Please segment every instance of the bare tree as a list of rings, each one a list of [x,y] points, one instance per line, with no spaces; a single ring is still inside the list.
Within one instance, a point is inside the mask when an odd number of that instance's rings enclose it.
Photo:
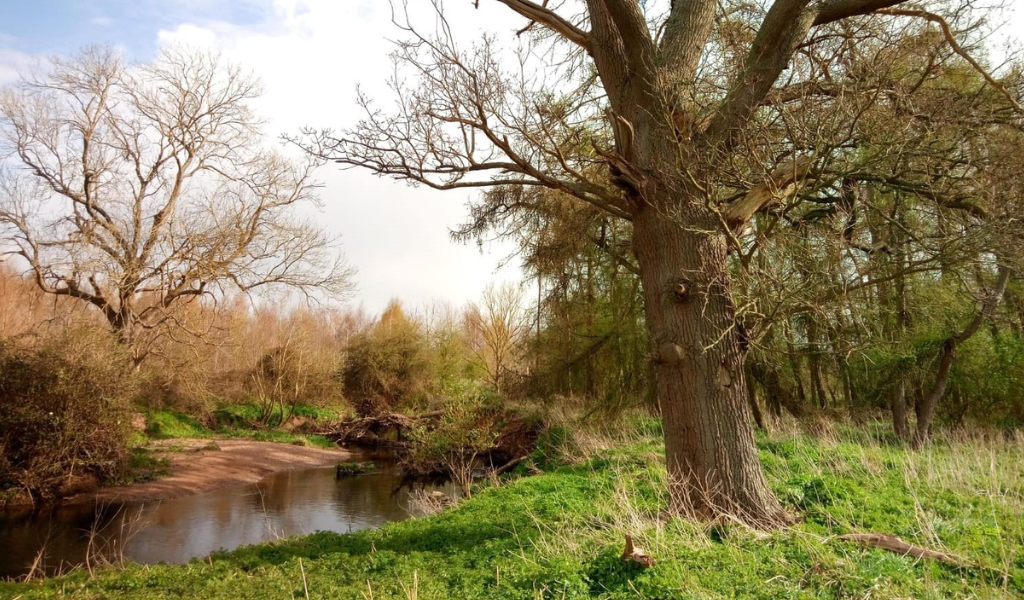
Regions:
[[[254,78],[214,56],[177,49],[167,50],[152,64],[129,66],[111,49],[93,48],[70,60],[53,59],[47,71],[1,91],[0,109],[0,232],[4,253],[21,256],[39,288],[50,294],[77,298],[99,309],[140,363],[156,339],[175,326],[175,308],[220,289],[233,288],[247,293],[273,287],[286,287],[307,294],[344,294],[351,289],[352,270],[343,262],[330,235],[296,213],[296,208],[318,202],[311,176],[317,160],[296,163],[264,147],[260,123],[247,104],[261,93]]]
[[[316,156],[439,189],[538,185],[560,191],[631,223],[633,249],[642,285],[665,433],[672,510],[714,519],[728,514],[756,526],[773,527],[787,519],[765,479],[754,443],[743,368],[747,341],[731,291],[729,253],[742,251],[754,216],[798,192],[837,189],[858,153],[843,143],[856,106],[828,107],[830,97],[886,102],[885,90],[859,90],[864,80],[845,60],[857,52],[859,32],[869,24],[885,23],[888,43],[898,47],[920,21],[949,23],[939,15],[893,11],[906,0],[775,0],[765,4],[723,0],[677,0],[667,3],[614,0],[538,3],[527,0],[496,0],[527,20],[528,41],[516,69],[501,58],[497,41],[488,36],[468,50],[459,47],[437,0],[437,34],[423,35],[405,21],[399,23],[410,38],[396,50],[398,74],[391,82],[398,105],[388,114],[361,97],[368,117],[346,132],[308,131],[300,143]],[[950,36],[931,36],[931,45],[948,45]],[[925,65],[915,68],[925,80],[931,73]]]
[[[483,292],[481,304],[471,304],[466,311],[466,326],[469,337],[468,344],[479,363],[487,373],[488,382],[498,393],[502,392],[503,383],[513,371],[521,355],[523,342],[529,328],[522,304],[522,291],[513,284],[507,283],[501,286],[489,285]]]

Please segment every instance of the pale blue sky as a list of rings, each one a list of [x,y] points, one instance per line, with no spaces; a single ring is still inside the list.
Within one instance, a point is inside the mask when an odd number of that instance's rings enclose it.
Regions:
[[[0,46],[28,54],[69,54],[86,45],[107,44],[123,47],[133,58],[143,59],[150,58],[157,48],[157,34],[162,29],[171,29],[185,22],[224,21],[243,27],[258,26],[265,21],[271,7],[269,3],[254,1],[152,0],[1,0],[0,12]]]

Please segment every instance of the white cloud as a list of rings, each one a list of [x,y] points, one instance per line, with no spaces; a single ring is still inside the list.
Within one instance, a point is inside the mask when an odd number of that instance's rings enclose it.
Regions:
[[[32,56],[12,50],[0,49],[0,86],[12,83],[18,80],[21,74],[27,71],[33,67],[38,63],[38,59]]]
[[[296,133],[303,126],[343,128],[354,124],[361,116],[355,104],[356,84],[386,105],[388,97],[384,83],[390,69],[391,41],[402,34],[391,23],[390,6],[379,0],[275,0],[267,9],[268,21],[248,28],[224,22],[186,23],[159,34],[160,43],[180,43],[218,50],[227,58],[250,69],[262,79],[266,92],[256,107],[269,121],[269,134]],[[346,255],[358,269],[359,298],[371,310],[380,311],[392,296],[418,307],[436,299],[460,303],[477,298],[485,285],[495,279],[521,279],[517,266],[494,273],[497,265],[512,249],[507,245],[485,245],[483,256],[475,245],[457,246],[449,240],[448,230],[465,220],[468,194],[417,189],[359,171],[342,171],[328,164],[320,174],[325,209],[321,216],[331,229],[341,233]],[[471,39],[480,35],[479,22],[499,23],[510,29],[507,11],[497,13],[505,18],[496,20],[494,10],[472,10],[470,1],[445,8],[451,23]],[[429,14],[415,17],[432,28]]]

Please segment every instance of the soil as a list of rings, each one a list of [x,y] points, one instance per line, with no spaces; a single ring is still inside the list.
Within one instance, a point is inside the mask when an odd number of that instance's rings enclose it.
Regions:
[[[105,488],[64,499],[64,503],[158,500],[184,496],[223,487],[256,482],[272,473],[327,465],[352,460],[353,454],[347,451],[278,443],[243,440],[176,439],[156,442],[152,445],[156,455],[170,459],[170,474],[155,481]]]

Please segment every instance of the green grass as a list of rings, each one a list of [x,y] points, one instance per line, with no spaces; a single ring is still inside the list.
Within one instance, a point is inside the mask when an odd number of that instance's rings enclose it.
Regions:
[[[170,460],[165,457],[154,456],[151,449],[140,447],[135,447],[130,449],[128,464],[125,473],[113,481],[112,485],[124,485],[151,481],[170,474]]]
[[[926,452],[910,453],[861,431],[842,431],[821,441],[790,433],[759,438],[760,453],[773,488],[801,521],[788,529],[764,535],[735,524],[704,525],[658,517],[666,502],[661,445],[650,429],[645,435],[608,436],[580,435],[549,446],[549,452],[591,456],[576,464],[482,490],[454,509],[437,516],[389,524],[378,530],[345,535],[324,533],[223,553],[182,566],[135,566],[103,572],[91,580],[85,572],[32,584],[0,584],[0,597],[45,598],[63,594],[80,598],[304,598],[303,569],[311,598],[437,599],[628,598],[801,598],[1024,598],[1024,465],[1020,462],[1024,441],[940,440]],[[963,556],[973,566],[958,568],[834,540],[834,536],[853,531],[894,533],[913,543]],[[630,533],[659,563],[648,571],[620,562],[625,533]]]
[[[134,441],[135,445],[144,445],[148,439],[168,440],[222,437],[227,438],[241,438],[281,443],[308,445],[323,448],[335,448],[336,444],[323,436],[307,434],[298,434],[276,429],[264,429],[253,425],[260,414],[256,406],[241,404],[227,406],[214,412],[214,429],[206,427],[196,419],[183,413],[165,410],[147,412],[145,438]],[[296,410],[296,416],[314,417],[320,420],[329,420],[337,417],[338,413],[334,410],[300,406]],[[168,449],[172,451],[176,448],[172,446]]]
[[[170,411],[152,411],[147,414],[145,433],[153,439],[209,438],[214,433],[202,425],[198,420],[181,413]]]

